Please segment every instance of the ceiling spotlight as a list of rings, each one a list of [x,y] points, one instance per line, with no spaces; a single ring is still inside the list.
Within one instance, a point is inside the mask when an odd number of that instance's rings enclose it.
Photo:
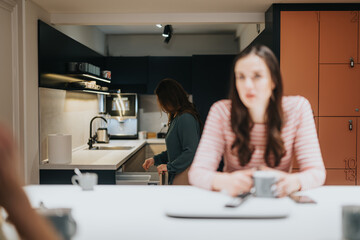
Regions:
[[[162,24],[156,24],[156,27],[161,28],[162,28]]]
[[[164,30],[162,36],[166,38],[165,39],[164,42],[167,43],[169,42],[172,36],[173,30],[171,25],[165,25]]]

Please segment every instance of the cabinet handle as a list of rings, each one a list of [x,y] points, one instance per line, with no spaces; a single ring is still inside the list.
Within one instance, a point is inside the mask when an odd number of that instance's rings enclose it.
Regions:
[[[349,130],[352,131],[353,127],[352,120],[349,120]]]
[[[350,67],[353,68],[354,66],[354,60],[351,56],[350,61]]]

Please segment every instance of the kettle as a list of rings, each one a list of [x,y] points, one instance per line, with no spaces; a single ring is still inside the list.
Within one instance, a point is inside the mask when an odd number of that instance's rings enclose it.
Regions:
[[[109,143],[109,140],[110,134],[108,134],[108,132],[107,128],[99,128],[97,129],[96,138],[96,142],[101,143]]]

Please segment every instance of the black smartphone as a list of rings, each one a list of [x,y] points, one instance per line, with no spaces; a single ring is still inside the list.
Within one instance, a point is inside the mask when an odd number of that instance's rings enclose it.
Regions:
[[[316,201],[307,196],[295,195],[290,195],[290,198],[293,200],[297,203],[307,203],[316,204]]]

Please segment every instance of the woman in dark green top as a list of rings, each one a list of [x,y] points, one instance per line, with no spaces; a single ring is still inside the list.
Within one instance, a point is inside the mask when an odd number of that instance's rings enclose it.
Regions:
[[[180,84],[176,81],[172,79],[163,79],[158,85],[155,91],[160,108],[168,115],[168,126],[169,128],[165,138],[167,150],[151,158],[145,160],[143,167],[146,171],[151,166],[155,164],[157,167],[159,173],[164,172],[169,172],[169,184],[172,184],[175,176],[183,172],[191,165],[200,139],[202,125],[200,119],[199,115],[193,104],[188,99],[188,95]]]

